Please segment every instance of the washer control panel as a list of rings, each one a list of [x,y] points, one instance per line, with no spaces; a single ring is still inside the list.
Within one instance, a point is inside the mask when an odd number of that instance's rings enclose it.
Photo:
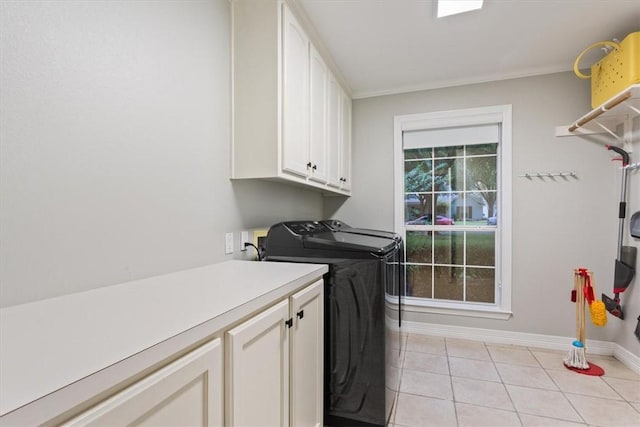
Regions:
[[[285,222],[284,225],[295,234],[301,235],[301,236],[314,234],[328,232],[332,231],[329,227],[317,221],[296,221],[294,222]]]

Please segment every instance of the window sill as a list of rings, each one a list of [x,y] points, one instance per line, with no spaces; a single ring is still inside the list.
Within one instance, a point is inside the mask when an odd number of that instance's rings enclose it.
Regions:
[[[427,313],[460,316],[483,318],[502,320],[507,320],[511,318],[513,314],[510,310],[499,307],[479,304],[463,303],[452,303],[433,301],[409,297],[406,297],[403,304],[405,312]],[[397,298],[391,297],[394,301],[397,305]]]

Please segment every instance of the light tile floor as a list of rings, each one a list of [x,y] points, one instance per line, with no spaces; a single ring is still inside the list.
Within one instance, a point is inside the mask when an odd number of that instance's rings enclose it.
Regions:
[[[562,360],[567,352],[453,339],[413,334],[407,334],[406,339],[406,353],[401,371],[400,394],[392,418],[392,426],[425,427],[468,426],[472,427],[485,426],[585,426],[640,427],[640,376],[612,357],[588,355],[588,360],[601,366],[605,371],[604,377],[589,376],[572,372],[564,367]]]

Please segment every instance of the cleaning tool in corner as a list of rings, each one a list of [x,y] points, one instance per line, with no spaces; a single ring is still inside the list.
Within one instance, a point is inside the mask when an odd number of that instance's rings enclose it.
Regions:
[[[576,339],[572,342],[572,346],[567,355],[563,360],[565,367],[576,372],[588,375],[600,376],[604,374],[604,370],[600,367],[587,361],[586,355],[585,316],[585,308],[587,299],[594,302],[592,282],[592,274],[586,269],[582,268],[574,269],[574,288],[571,294],[571,299],[576,305]]]
[[[584,344],[585,336],[584,329],[584,281],[580,274],[580,269],[576,269],[574,272],[574,292],[572,292],[572,302],[575,297],[576,309],[576,340],[573,341],[571,349],[565,358],[564,363],[568,368],[587,369],[589,366],[586,359]]]
[[[583,343],[579,340],[574,340],[572,344],[572,348],[564,360],[565,365],[569,367],[581,369],[588,369],[589,366],[586,360],[585,350]]]
[[[611,298],[602,293],[602,299],[608,312],[617,318],[624,319],[624,315],[620,302],[620,293],[624,292],[634,278],[637,252],[637,248],[632,246],[623,246],[624,230],[624,224],[626,213],[626,203],[627,167],[629,164],[629,154],[624,150],[618,147],[608,145],[606,149],[614,151],[621,156],[622,166],[621,200],[619,206],[619,220],[618,239],[617,254],[615,262],[614,279],[614,297]]]

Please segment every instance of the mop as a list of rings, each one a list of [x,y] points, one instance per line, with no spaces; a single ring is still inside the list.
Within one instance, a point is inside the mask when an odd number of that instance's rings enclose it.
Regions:
[[[600,376],[604,374],[604,370],[600,367],[587,361],[586,356],[585,315],[585,302],[589,300],[592,317],[592,321],[599,326],[606,324],[606,313],[604,322],[602,319],[602,306],[591,306],[595,303],[592,282],[592,273],[583,268],[574,269],[574,288],[572,292],[571,298],[576,304],[576,340],[573,341],[572,346],[567,355],[563,360],[565,367],[576,372],[588,375]]]
[[[585,330],[584,313],[585,309],[584,302],[584,278],[580,273],[580,269],[576,269],[574,272],[574,289],[572,293],[572,300],[574,300],[576,304],[576,340],[573,341],[572,346],[564,361],[565,366],[569,368],[586,369],[589,367],[586,358],[584,344],[585,346],[585,337],[584,328]]]

